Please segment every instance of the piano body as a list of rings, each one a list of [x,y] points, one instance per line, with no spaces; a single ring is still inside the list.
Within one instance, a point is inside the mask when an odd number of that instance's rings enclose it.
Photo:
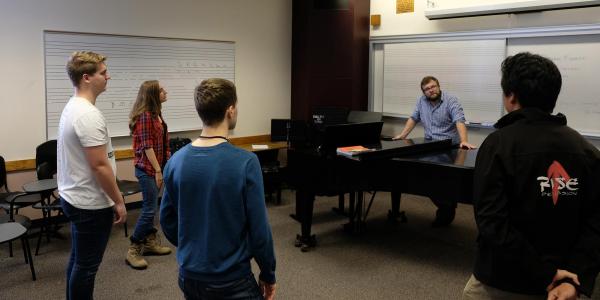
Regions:
[[[458,202],[465,203],[472,203],[473,175],[477,150],[469,150],[452,147],[447,149],[426,152],[405,156],[393,158],[386,163],[385,177],[380,180],[383,184],[382,190],[395,191],[431,197],[443,197],[454,199]]]
[[[393,209],[398,209],[400,192],[429,196],[438,195],[447,196],[465,202],[471,201],[472,179],[472,168],[476,152],[452,148],[450,140],[438,141],[415,139],[392,141],[379,141],[379,133],[375,136],[358,134],[356,128],[347,130],[350,126],[344,129],[326,130],[318,147],[293,147],[288,150],[288,168],[290,176],[289,180],[296,190],[296,212],[293,217],[301,223],[301,234],[297,236],[296,245],[306,251],[316,245],[316,238],[311,233],[313,210],[315,196],[333,196],[350,193],[349,216],[350,220],[349,227],[353,230],[360,230],[363,198],[363,191],[391,191],[397,199],[393,199]],[[337,155],[334,150],[338,147],[360,145],[377,150],[350,157]]]

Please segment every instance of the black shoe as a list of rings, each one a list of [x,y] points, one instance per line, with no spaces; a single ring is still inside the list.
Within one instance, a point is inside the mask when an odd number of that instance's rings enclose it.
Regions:
[[[294,245],[297,247],[301,248],[302,253],[303,252],[307,252],[316,246],[316,236],[314,235],[309,236],[311,237],[306,238],[299,235],[297,235]]]
[[[434,221],[432,222],[431,226],[435,228],[443,227],[447,227],[451,224],[455,217],[455,209],[453,208],[439,208],[436,212],[436,217]]]

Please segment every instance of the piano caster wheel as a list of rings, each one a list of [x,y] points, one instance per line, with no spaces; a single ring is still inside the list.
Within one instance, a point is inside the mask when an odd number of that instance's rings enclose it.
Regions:
[[[301,252],[309,252],[312,248],[313,250],[314,246],[304,245],[303,244],[300,248]]]
[[[316,246],[316,236],[312,235],[308,238],[303,238],[302,236],[298,235],[297,234],[294,244],[295,247],[299,247],[302,252],[307,252],[309,251]]]
[[[388,221],[394,222],[398,221],[401,223],[407,223],[407,219],[406,214],[404,211],[398,212],[393,212],[390,210],[388,210],[388,216],[387,214]]]

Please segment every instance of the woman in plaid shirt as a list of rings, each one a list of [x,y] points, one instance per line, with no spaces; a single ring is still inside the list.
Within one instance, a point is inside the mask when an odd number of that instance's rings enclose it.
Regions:
[[[130,238],[131,242],[127,252],[126,263],[135,269],[146,269],[148,264],[142,255],[165,255],[171,253],[171,249],[160,245],[157,235],[157,230],[154,226],[154,218],[157,206],[158,194],[163,182],[162,169],[170,155],[168,144],[168,134],[167,125],[162,118],[161,106],[167,99],[167,93],[157,80],[150,80],[142,83],[136,100],[131,112],[129,125],[133,139],[133,147],[135,154],[135,174],[141,186],[143,198],[142,207],[134,232]]]

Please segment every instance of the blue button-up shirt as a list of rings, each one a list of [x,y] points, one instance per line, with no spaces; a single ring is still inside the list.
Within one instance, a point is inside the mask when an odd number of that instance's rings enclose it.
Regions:
[[[417,123],[421,122],[424,128],[426,139],[440,140],[447,139],[452,139],[455,144],[460,143],[460,138],[456,126],[456,122],[465,122],[465,117],[462,107],[455,96],[441,92],[441,98],[439,102],[434,105],[423,95],[418,99],[415,110],[410,117]]]

